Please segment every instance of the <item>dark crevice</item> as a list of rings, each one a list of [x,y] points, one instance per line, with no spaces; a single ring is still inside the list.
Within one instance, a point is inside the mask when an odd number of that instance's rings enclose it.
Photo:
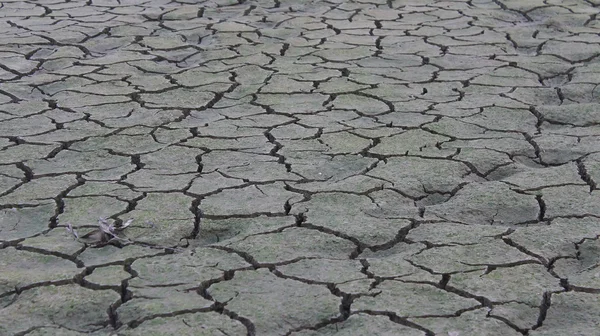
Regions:
[[[45,255],[50,255],[63,259],[73,262],[78,268],[82,268],[86,266],[84,264],[82,261],[71,255],[66,254],[59,252],[46,250],[29,246],[20,245],[20,244],[15,247],[19,250],[21,250],[40,254]]]
[[[525,247],[518,244],[511,239],[507,237],[502,237],[504,238],[501,238],[505,243],[517,249],[521,252],[537,259],[541,263],[548,268],[549,264],[548,260],[542,256],[537,254],[530,251]]]
[[[357,310],[352,313],[352,315],[361,313],[369,315],[378,316],[384,316],[388,317],[390,321],[404,326],[424,332],[425,336],[435,336],[436,334],[432,331],[422,326],[410,321],[407,319],[399,316],[395,313],[390,311],[363,310]]]
[[[189,210],[193,213],[194,217],[194,224],[193,228],[191,232],[186,238],[189,239],[196,239],[198,236],[200,232],[201,228],[201,223],[202,219],[204,216],[204,214],[201,208],[200,209],[201,198],[195,198],[192,202],[190,207]]]
[[[17,164],[16,162],[16,167],[23,171],[24,175],[24,177],[23,182],[26,183],[30,181],[34,178],[34,175],[32,169],[27,166],[22,162],[18,162]]]
[[[227,309],[223,309],[222,314],[226,315],[232,319],[238,321],[244,325],[247,331],[246,336],[255,336],[256,334],[256,328],[254,324],[251,320],[236,313]]]
[[[129,328],[134,329],[143,323],[157,318],[161,318],[181,316],[181,315],[199,313],[215,311],[215,306],[211,306],[207,307],[200,308],[179,310],[167,313],[157,314],[146,316],[140,319],[129,322],[128,325]],[[112,311],[112,306],[109,310],[109,316],[111,316],[111,325],[113,325],[113,328],[117,329],[113,323],[119,323],[118,322],[118,316],[116,316],[116,311]]]
[[[64,199],[69,192],[82,185],[86,182],[81,176],[77,176],[77,182],[61,192],[54,198],[54,200],[56,207],[54,215],[50,218],[49,223],[49,228],[53,229],[58,226],[58,218],[64,211]]]
[[[539,211],[537,220],[542,223],[545,219],[546,205],[542,197],[542,195],[536,195],[536,200],[538,203],[539,207]]]
[[[407,241],[406,237],[410,232],[412,230],[420,226],[419,222],[413,221],[412,220],[410,224],[400,229],[396,235],[393,239],[385,243],[378,245],[369,246],[368,249],[374,252],[386,250],[392,248],[401,242],[408,243],[414,243],[411,241]]]
[[[534,107],[536,106],[530,106],[529,109],[530,112],[536,117],[537,121],[536,125],[535,126],[537,130],[536,134],[541,134],[541,127],[545,119],[543,115]]]
[[[504,317],[491,314],[491,310],[486,316],[486,317],[498,320],[502,322],[517,332],[523,335],[528,335],[529,330],[521,328],[514,323],[508,319]]]
[[[591,192],[597,189],[597,187],[596,183],[588,172],[582,159],[577,159],[576,162],[578,170],[579,175],[584,182],[589,186]]]
[[[542,300],[539,307],[539,313],[536,324],[532,327],[532,330],[535,330],[542,326],[544,321],[545,321],[547,314],[548,311],[551,305],[551,297],[552,293],[550,292],[544,292],[542,298]]]
[[[356,249],[350,254],[349,258],[354,259],[360,255],[364,249],[368,246],[356,238],[339,231],[334,230],[326,227],[320,226],[305,222],[303,222],[298,226],[305,228],[325,233],[334,235],[335,236],[349,241],[356,245]]]

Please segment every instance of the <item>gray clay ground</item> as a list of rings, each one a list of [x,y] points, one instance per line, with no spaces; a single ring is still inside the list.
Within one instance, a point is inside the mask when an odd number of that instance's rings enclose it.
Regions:
[[[402,335],[413,336],[558,335],[600,335],[600,86],[600,0],[344,0],[69,0],[5,1],[0,7],[0,335],[145,335]],[[74,239],[65,229],[69,223],[82,235],[94,229],[100,216],[117,227],[132,217],[135,222],[122,233],[131,240],[92,245]]]

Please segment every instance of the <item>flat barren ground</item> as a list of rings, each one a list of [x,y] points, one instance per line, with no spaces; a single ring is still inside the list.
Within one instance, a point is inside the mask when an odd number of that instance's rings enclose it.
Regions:
[[[375,336],[596,336],[600,335],[600,114],[600,0],[387,0],[75,0],[1,1],[0,16],[0,336],[204,335]]]

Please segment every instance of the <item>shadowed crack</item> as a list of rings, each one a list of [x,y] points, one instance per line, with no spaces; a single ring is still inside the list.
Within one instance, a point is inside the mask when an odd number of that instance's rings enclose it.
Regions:
[[[57,227],[58,223],[58,218],[64,211],[64,199],[69,192],[84,184],[85,180],[81,176],[77,175],[77,183],[74,184],[68,187],[57,195],[54,199],[56,205],[56,209],[54,215],[50,218],[49,223],[49,228],[53,229]]]
[[[384,316],[388,317],[390,321],[407,327],[419,330],[425,333],[426,336],[434,336],[435,334],[434,332],[406,319],[399,316],[395,313],[390,311],[386,311],[364,310],[358,310],[352,313],[357,314],[362,313],[375,316]]]
[[[542,298],[542,300],[539,307],[539,313],[538,318],[536,324],[530,329],[535,330],[542,326],[544,321],[545,321],[547,314],[547,312],[551,305],[551,297],[552,293],[550,292],[544,292]]]
[[[204,308],[186,309],[171,312],[167,313],[150,315],[140,319],[129,322],[128,325],[130,328],[134,329],[143,323],[157,318],[174,317],[189,314],[217,311],[217,306],[216,304],[212,306]],[[113,323],[117,323],[118,318],[115,310],[119,307],[115,307],[113,310],[112,306],[109,310],[109,316],[111,316],[111,325],[117,329]]]
[[[596,183],[593,179],[588,173],[584,163],[581,159],[580,159],[576,161],[578,170],[578,172],[582,180],[588,185],[590,189],[590,193],[594,191],[597,187]]]
[[[407,243],[409,244],[414,243],[406,238],[410,231],[420,226],[420,223],[413,219],[410,224],[400,229],[396,235],[393,239],[385,243],[377,245],[369,246],[368,249],[374,252],[385,250],[392,248],[401,242]],[[422,218],[422,213],[421,216]]]

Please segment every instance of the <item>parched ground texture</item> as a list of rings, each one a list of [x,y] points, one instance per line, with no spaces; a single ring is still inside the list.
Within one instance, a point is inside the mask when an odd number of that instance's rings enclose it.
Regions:
[[[296,336],[339,335],[475,336],[490,335],[600,335],[600,193],[596,184],[600,177],[600,0],[481,0],[459,1],[411,0],[86,0],[1,1],[0,10],[0,335],[285,335]],[[132,217],[134,223],[121,233],[128,239],[99,244],[74,238],[65,228],[70,224],[82,235],[94,229],[100,216],[117,228]]]

